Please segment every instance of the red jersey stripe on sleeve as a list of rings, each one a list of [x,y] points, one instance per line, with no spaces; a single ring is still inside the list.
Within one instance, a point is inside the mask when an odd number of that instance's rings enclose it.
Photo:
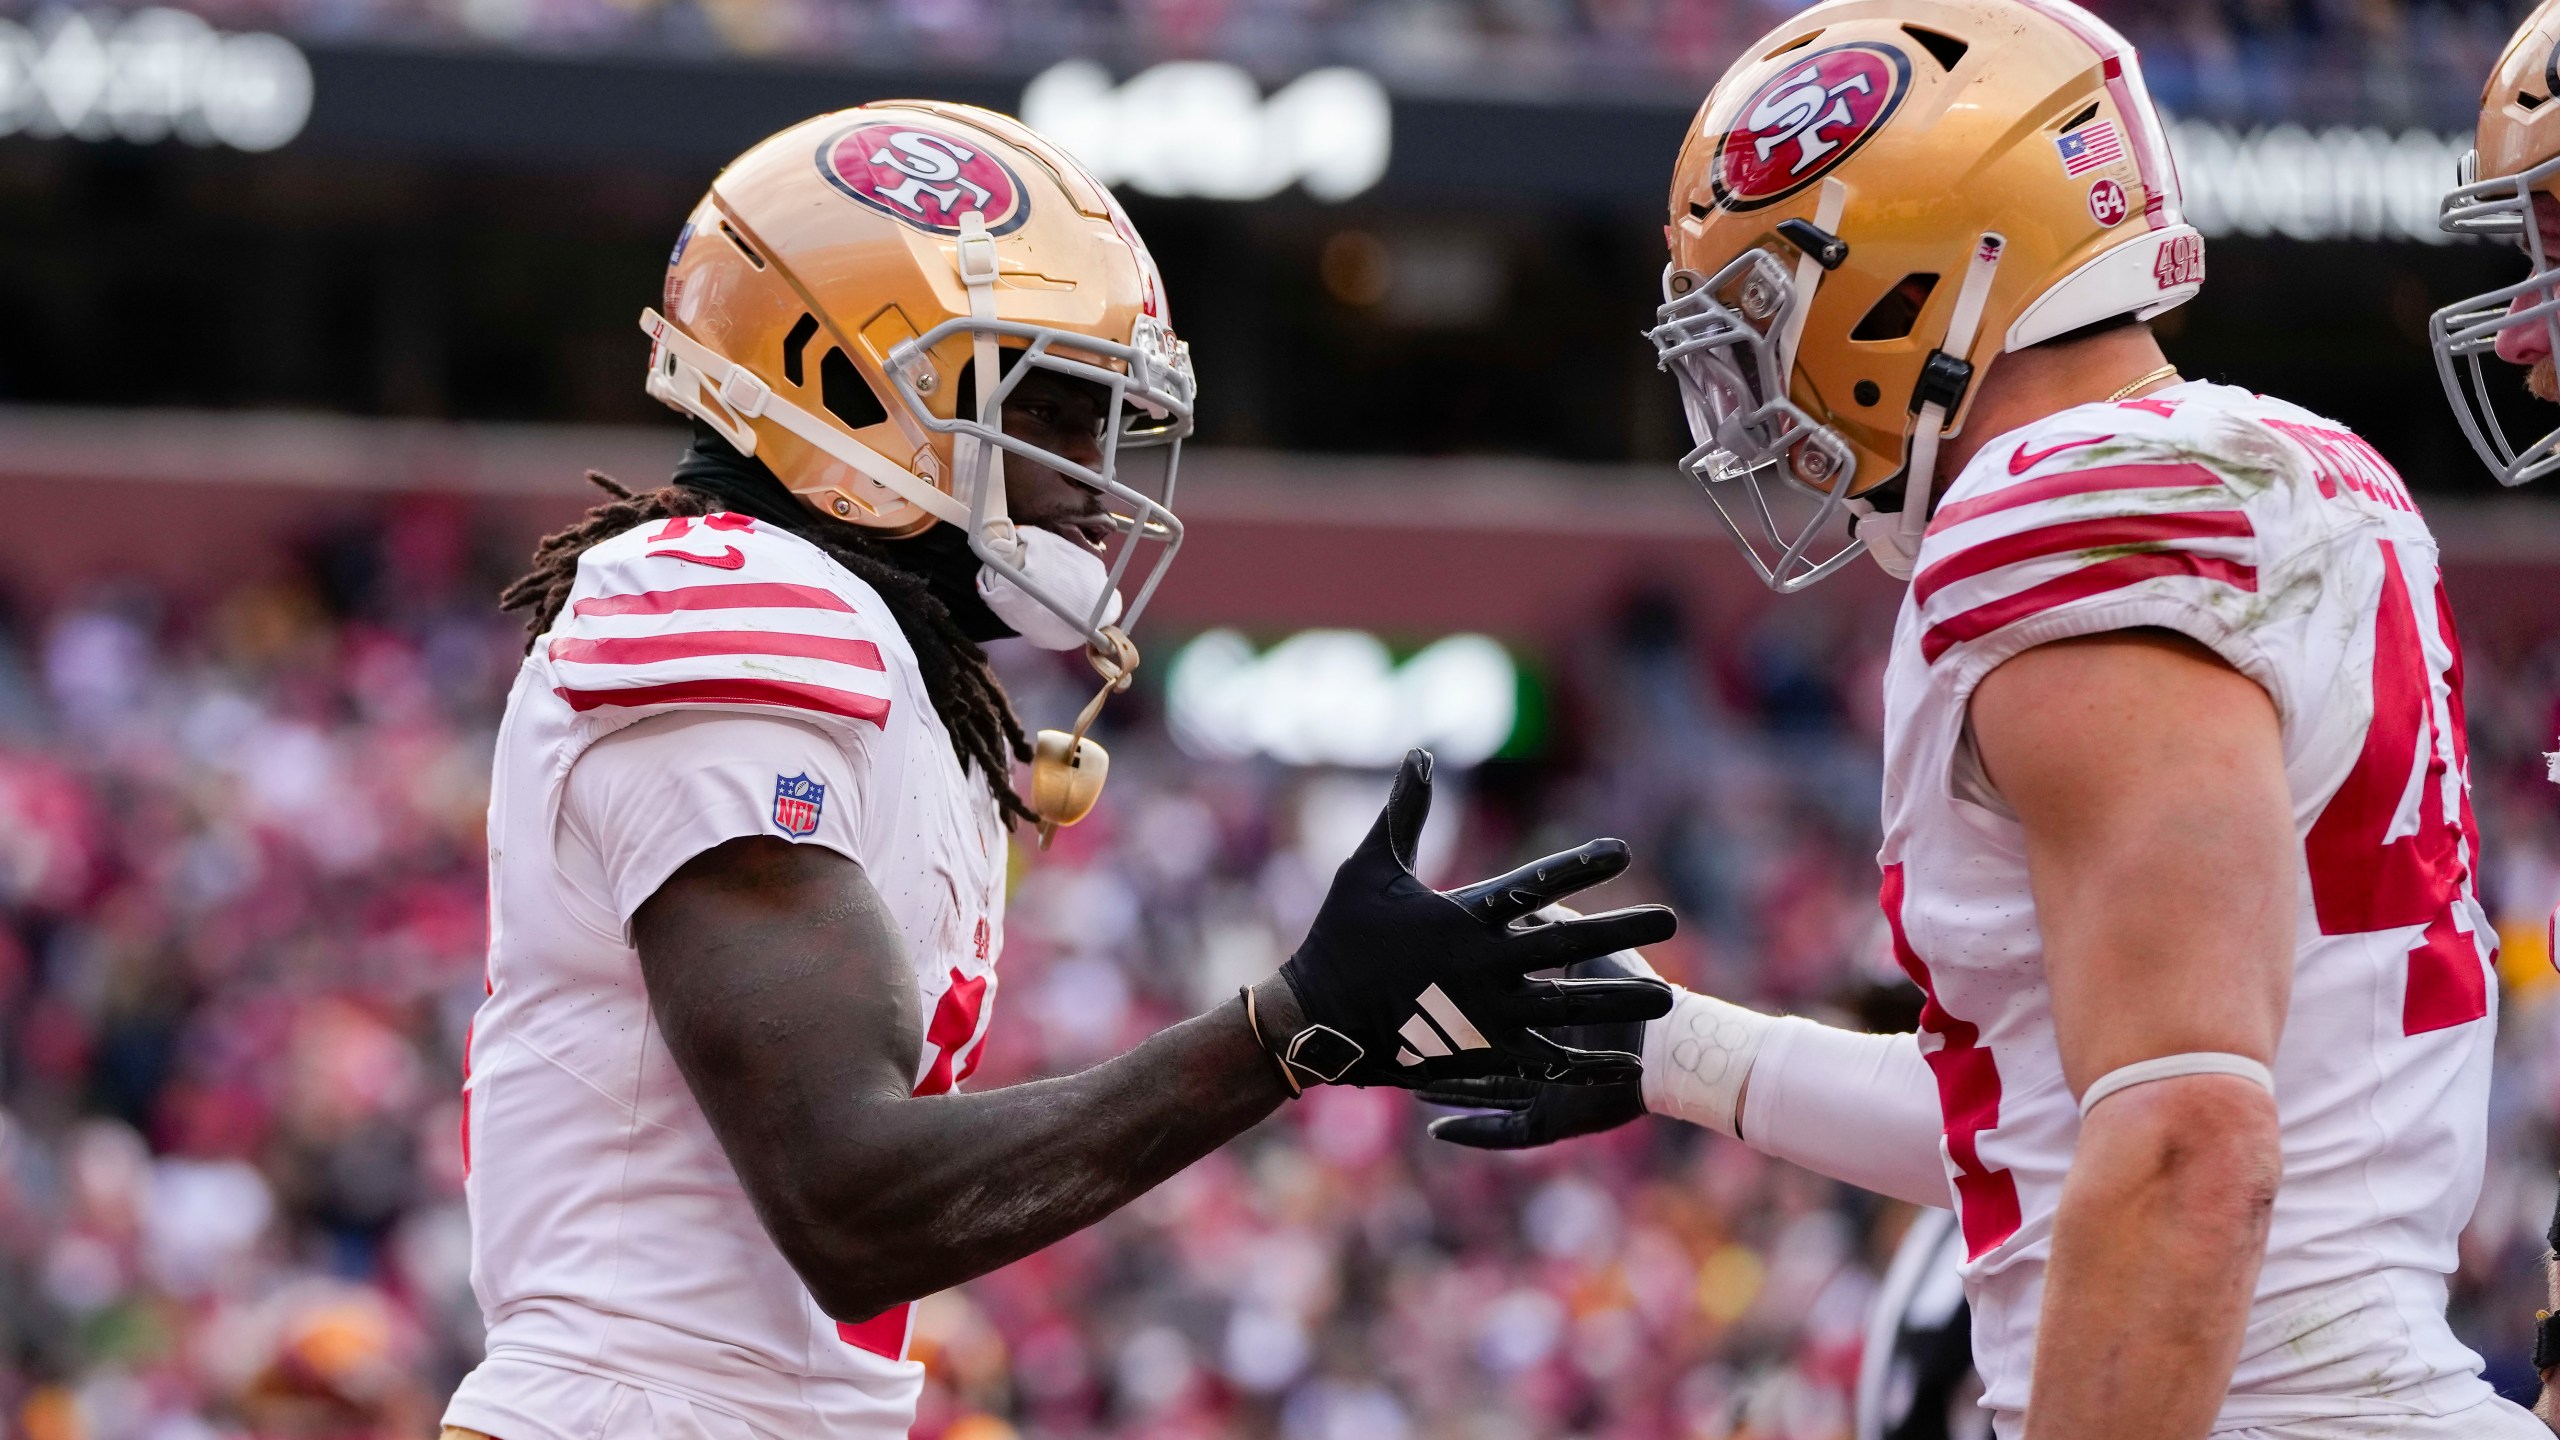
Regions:
[[[591,597],[576,601],[571,610],[574,616],[664,615],[681,611],[742,608],[799,608],[854,613],[854,607],[841,596],[818,586],[770,582],[748,582]]]
[[[2184,576],[2221,582],[2254,594],[2257,586],[2254,566],[2183,551],[2153,551],[2118,556],[2080,568],[1958,614],[1930,626],[1921,641],[1925,661],[1934,664],[1950,647],[2077,600],[2163,576]]]
[[[2149,545],[2215,538],[2252,538],[2256,533],[2246,513],[2236,510],[2102,516],[2048,525],[1993,538],[1969,546],[1923,569],[1914,582],[1913,599],[1922,603],[1949,584],[2032,559],[2073,551],[2116,546]]]
[[[805,683],[745,677],[724,677],[609,690],[583,690],[559,686],[554,692],[579,713],[603,707],[630,708],[676,704],[705,705],[730,704],[761,705],[823,713],[885,725],[891,702],[883,697]]]
[[[1927,530],[1933,534],[1982,516],[2047,500],[2108,491],[2166,489],[2221,489],[2224,483],[2211,469],[2191,462],[2101,466],[2040,476],[1969,499],[1944,504],[1932,518]]]
[[[662,661],[728,655],[765,655],[823,660],[874,671],[886,670],[877,646],[872,641],[777,631],[722,630],[586,639],[564,637],[553,641],[548,651],[551,660],[570,663],[642,665]]]

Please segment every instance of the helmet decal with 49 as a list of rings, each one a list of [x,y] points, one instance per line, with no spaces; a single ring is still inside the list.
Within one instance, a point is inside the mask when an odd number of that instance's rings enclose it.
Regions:
[[[1897,48],[1872,42],[1851,42],[1812,52],[1767,81],[1735,111],[1737,123],[1721,140],[1711,178],[1715,198],[1728,210],[1746,212],[1792,196],[1849,157],[1889,119],[1910,86],[1910,62]]]
[[[872,122],[853,126],[822,141],[815,156],[820,173],[841,192],[916,228],[956,236],[963,214],[981,212],[990,235],[1002,236],[1018,228],[1028,216],[1028,198],[1020,181],[1002,161],[970,141],[913,123]]]

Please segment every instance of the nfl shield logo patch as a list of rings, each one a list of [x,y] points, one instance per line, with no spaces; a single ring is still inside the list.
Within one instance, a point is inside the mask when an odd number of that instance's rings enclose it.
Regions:
[[[777,777],[773,818],[778,828],[792,837],[804,837],[814,833],[818,827],[825,796],[825,786],[804,774],[788,777]]]

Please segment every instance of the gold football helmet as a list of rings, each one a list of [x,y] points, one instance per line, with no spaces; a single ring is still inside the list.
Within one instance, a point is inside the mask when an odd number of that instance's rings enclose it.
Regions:
[[[1125,639],[1177,549],[1182,530],[1170,507],[1181,439],[1190,431],[1195,388],[1188,351],[1170,329],[1158,268],[1113,196],[1066,154],[1014,119],[970,106],[900,99],[819,116],[769,137],[727,166],[695,209],[674,246],[660,311],[644,310],[640,324],[653,343],[647,393],[711,425],[742,453],[759,457],[799,499],[833,519],[901,536],[942,521],[964,527],[976,556],[1081,630],[1096,655],[1124,668],[1135,661]],[[1022,453],[1103,494],[1119,534],[1102,598],[1088,606],[1052,594],[1026,574],[1001,475],[1004,452]],[[1004,433],[1001,406],[1032,367],[1100,385],[1112,400],[1098,466],[1087,466]],[[1160,448],[1164,463],[1145,489],[1121,473],[1124,453]],[[1154,552],[1117,619],[1108,609],[1143,547]]]
[[[2546,239],[2536,206],[2560,216],[2560,107],[2547,103],[2560,93],[2560,0],[2543,0],[2517,29],[2490,75],[2482,96],[2473,151],[2441,207],[2440,226],[2450,233],[2501,237],[2517,244],[2530,262],[2527,277],[2514,284],[2453,303],[2430,317],[2430,341],[2449,401],[2474,448],[2502,484],[2517,485],[2560,469],[2560,428],[2519,446],[2500,418],[2483,358],[2493,356],[2501,332],[2520,325],[2540,325],[2553,353],[2560,353],[2559,248]]]
[[[1663,302],[1650,338],[1679,385],[1696,447],[1684,461],[1765,583],[1789,593],[1836,572],[1866,548],[1892,573],[1907,576],[1927,519],[1939,441],[1960,431],[1976,384],[1999,356],[2117,316],[2154,317],[2194,296],[2204,276],[2202,237],[2183,221],[2177,176],[2130,43],[2069,0],[1829,0],[1803,11],[1752,46],[1711,91],[1683,146],[1671,187]]]

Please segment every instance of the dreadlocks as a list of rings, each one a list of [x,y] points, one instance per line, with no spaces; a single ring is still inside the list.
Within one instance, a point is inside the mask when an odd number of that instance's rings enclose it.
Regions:
[[[878,543],[845,526],[829,526],[813,514],[782,526],[812,543],[877,592],[915,652],[926,688],[964,768],[975,764],[1007,822],[1038,819],[1010,784],[1011,762],[1029,762],[1032,750],[981,646],[966,635],[924,579],[891,561]],[[653,519],[703,515],[721,508],[718,499],[681,483],[638,494],[591,470],[586,478],[613,498],[592,508],[576,525],[545,537],[537,547],[532,569],[500,592],[501,609],[527,611],[528,648],[550,629],[576,582],[579,557],[590,547]]]

